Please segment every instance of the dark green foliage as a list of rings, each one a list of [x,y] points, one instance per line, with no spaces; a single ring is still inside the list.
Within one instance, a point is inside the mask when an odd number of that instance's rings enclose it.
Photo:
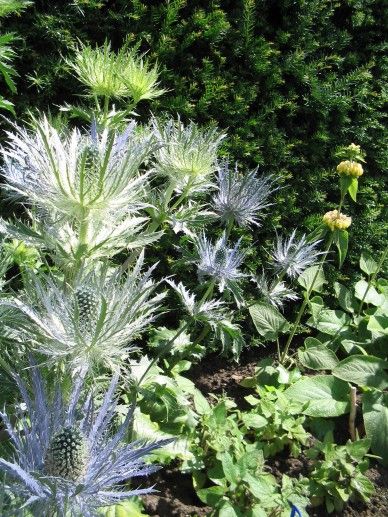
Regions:
[[[168,2],[131,0],[51,2],[37,0],[21,17],[6,19],[6,30],[24,35],[19,43],[17,68],[20,74],[18,90],[24,94],[13,97],[17,114],[23,117],[28,109],[56,110],[56,106],[77,102],[75,95],[83,95],[82,87],[66,68],[63,57],[71,55],[78,41],[102,44],[107,37],[116,49],[125,41],[147,52],[152,61],[158,61],[161,69],[161,86],[170,91],[152,103],[151,109],[156,115],[166,111],[206,125],[214,121],[222,128],[228,128],[229,138],[222,153],[250,168],[259,164],[264,172],[280,174],[284,188],[279,191],[260,238],[263,245],[274,227],[290,229],[298,225],[306,231],[314,228],[324,213],[334,208],[337,197],[334,152],[338,146],[356,142],[366,153],[365,175],[360,180],[358,203],[345,211],[353,217],[349,247],[350,259],[354,263],[362,250],[376,251],[383,248],[386,231],[383,208],[387,203],[382,174],[388,163],[386,151],[383,108],[384,100],[384,82],[387,71],[384,35],[386,13],[383,0],[278,0],[200,1],[172,0]],[[149,114],[150,105],[145,101],[138,107],[139,115]]]

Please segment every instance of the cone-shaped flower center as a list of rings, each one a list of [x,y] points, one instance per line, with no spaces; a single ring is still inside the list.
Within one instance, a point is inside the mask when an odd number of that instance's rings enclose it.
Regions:
[[[98,313],[99,298],[93,290],[87,287],[81,287],[76,290],[76,300],[78,308],[80,323],[85,324],[92,321],[97,317]]]
[[[88,460],[88,449],[86,441],[82,433],[77,427],[72,426],[64,428],[54,436],[51,442],[45,458],[45,470],[48,475],[62,478],[74,481],[78,481],[85,474]]]

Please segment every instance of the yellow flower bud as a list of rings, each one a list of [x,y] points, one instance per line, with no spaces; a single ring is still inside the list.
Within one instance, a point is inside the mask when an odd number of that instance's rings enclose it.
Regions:
[[[363,173],[363,168],[361,164],[357,162],[346,160],[347,161],[342,161],[337,167],[337,172],[341,175],[345,175],[350,176],[356,178],[360,177]]]
[[[350,217],[338,212],[338,210],[334,210],[326,213],[323,217],[323,222],[333,231],[337,229],[340,230],[345,230],[350,226],[352,221]]]

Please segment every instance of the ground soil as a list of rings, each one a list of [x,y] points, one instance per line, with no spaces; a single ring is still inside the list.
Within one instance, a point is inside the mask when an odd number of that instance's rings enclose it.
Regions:
[[[148,480],[157,485],[158,493],[143,497],[146,513],[152,517],[199,517],[210,515],[211,509],[203,504],[197,497],[192,484],[191,476],[180,472],[177,464],[155,474]],[[225,361],[217,355],[208,357],[199,364],[192,367],[187,375],[207,398],[212,393],[219,395],[224,393],[235,400],[240,408],[246,405],[244,398],[249,392],[238,383],[246,377],[253,375],[255,367],[262,356],[268,356],[268,351],[254,349],[245,352],[239,365]],[[334,517],[388,517],[388,470],[376,463],[371,466],[366,475],[375,483],[376,492],[369,503],[365,504],[358,501],[351,502],[341,513],[330,514]],[[273,474],[279,479],[284,473],[295,478],[300,474],[307,475],[307,465],[303,459],[290,458],[285,455],[275,458],[270,464]],[[309,510],[310,517],[324,517],[328,515],[325,509],[321,508]],[[346,419],[339,423],[340,430],[339,434],[344,440],[347,433],[346,428]]]

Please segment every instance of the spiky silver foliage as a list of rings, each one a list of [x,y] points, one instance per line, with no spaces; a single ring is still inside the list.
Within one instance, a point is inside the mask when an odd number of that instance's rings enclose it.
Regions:
[[[258,218],[261,212],[271,204],[268,201],[270,194],[276,190],[274,176],[257,176],[258,168],[243,175],[238,173],[237,163],[234,169],[230,167],[227,161],[222,161],[218,167],[218,179],[217,186],[218,192],[213,199],[214,210],[218,213],[222,220],[227,222],[231,220],[235,221],[241,226],[246,226],[252,224],[259,226]]]
[[[180,193],[184,192],[188,195],[208,188],[211,183],[210,178],[215,169],[218,148],[225,136],[216,129],[201,130],[197,125],[192,122],[185,127],[179,117],[176,121],[172,119],[163,124],[154,119],[152,123],[154,132],[161,147],[155,152],[154,173],[168,177],[174,190]]]
[[[153,281],[151,275],[155,266],[143,274],[141,270],[144,256],[143,252],[132,271],[125,274],[118,270],[111,272],[105,268],[99,273],[90,274],[79,280],[75,289],[61,283],[50,277],[37,278],[31,275],[24,297],[5,299],[0,302],[4,306],[13,307],[26,316],[13,331],[15,338],[47,356],[47,362],[56,364],[63,361],[71,371],[79,371],[87,367],[103,365],[113,369],[118,368],[123,357],[134,350],[133,341],[154,318],[164,294],[153,294],[158,284]]]
[[[281,281],[277,282],[276,280],[272,282],[268,280],[264,272],[262,274],[253,278],[253,280],[257,285],[259,289],[261,296],[269,303],[278,308],[282,308],[285,302],[290,301],[294,301],[298,299],[297,294],[291,289],[287,287],[285,283]]]
[[[322,253],[316,250],[320,242],[321,241],[308,242],[306,236],[304,235],[298,240],[296,237],[296,230],[294,230],[288,238],[277,236],[277,241],[271,256],[275,270],[280,274],[284,272],[290,277],[293,278],[298,276],[308,267],[314,264]]]
[[[221,300],[197,301],[194,293],[190,293],[182,283],[177,284],[171,280],[167,280],[170,286],[176,291],[185,307],[186,310],[190,316],[199,321],[218,321],[225,318],[225,305]]]
[[[81,250],[84,255],[101,254],[109,255],[133,241],[148,218],[139,216],[139,210],[148,205],[145,201],[149,174],[139,172],[139,168],[155,148],[155,139],[150,131],[138,131],[133,120],[121,134],[107,129],[99,133],[94,122],[89,133],[84,134],[76,128],[66,135],[61,133],[44,118],[35,124],[35,128],[32,132],[16,126],[14,133],[8,133],[8,146],[2,149],[4,164],[2,171],[6,179],[8,191],[34,206],[33,228],[23,230],[20,225],[6,225],[5,231],[12,236],[30,239],[34,243],[62,250],[63,254],[74,255]]]
[[[238,304],[242,303],[242,296],[241,291],[238,285],[238,280],[246,276],[238,270],[244,259],[245,254],[239,249],[241,238],[233,248],[228,248],[226,232],[213,244],[209,241],[204,233],[194,239],[197,253],[199,258],[198,263],[198,274],[201,281],[207,276],[212,278],[218,286],[220,292],[223,292],[225,288],[229,289],[233,294]]]
[[[153,450],[167,444],[170,440],[147,444],[136,443],[124,444],[124,438],[132,415],[130,411],[114,433],[112,424],[116,413],[117,399],[115,393],[119,375],[114,376],[98,410],[92,393],[85,397],[81,396],[83,382],[82,375],[74,385],[69,401],[65,401],[58,386],[53,396],[49,396],[49,392],[38,369],[32,364],[31,371],[32,396],[20,376],[14,375],[26,410],[23,414],[19,406],[12,418],[3,412],[0,416],[15,450],[11,458],[0,458],[0,470],[7,474],[6,489],[12,492],[18,505],[12,512],[12,516],[25,515],[36,517],[98,517],[100,508],[118,503],[133,496],[151,492],[152,488],[129,490],[123,483],[133,477],[143,476],[155,471],[158,467],[144,464],[144,457]]]

